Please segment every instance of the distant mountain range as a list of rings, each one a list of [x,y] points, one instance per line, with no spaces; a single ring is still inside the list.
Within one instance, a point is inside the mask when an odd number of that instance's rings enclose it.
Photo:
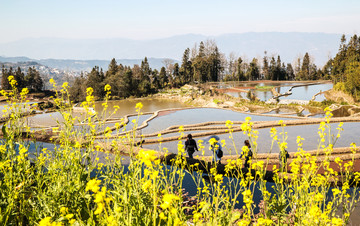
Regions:
[[[70,39],[48,38],[32,38],[6,43],[0,43],[0,56],[14,57],[17,56],[26,56],[30,58],[44,60],[37,60],[35,61],[48,66],[59,68],[75,68],[83,70],[83,68],[92,68],[95,64],[106,69],[108,64],[112,58],[121,59],[141,59],[148,56],[151,68],[158,68],[151,59],[162,58],[160,59],[168,58],[180,61],[183,53],[186,48],[192,48],[195,44],[209,39],[215,40],[221,52],[227,55],[232,52],[237,56],[245,56],[249,61],[254,57],[263,57],[266,50],[269,56],[280,55],[283,62],[292,63],[297,57],[302,56],[307,52],[314,58],[314,62],[319,66],[324,65],[330,57],[332,57],[337,53],[340,43],[341,34],[313,33],[289,32],[250,32],[252,33],[231,34],[227,34],[216,36],[208,36],[193,34],[180,35],[167,38],[148,40],[135,40],[118,38],[114,39]],[[139,60],[126,60],[131,66],[135,63],[139,64]],[[55,59],[78,59],[76,60],[53,60]],[[125,60],[119,60],[118,63],[120,63]],[[162,60],[156,60],[161,63]]]
[[[9,63],[30,62],[35,62],[39,64],[44,65],[48,67],[54,68],[66,71],[71,71],[76,72],[85,71],[89,72],[94,66],[98,66],[106,71],[110,62],[110,58],[109,60],[74,60],[52,59],[41,59],[39,60],[26,57],[4,57],[0,56],[0,65],[5,62]],[[148,61],[151,68],[160,70],[160,68],[165,65],[163,62],[166,58],[148,58]],[[121,64],[132,67],[135,63],[136,64],[140,65],[143,59],[116,59],[118,64],[122,63]],[[174,63],[180,63],[179,61],[173,60]]]

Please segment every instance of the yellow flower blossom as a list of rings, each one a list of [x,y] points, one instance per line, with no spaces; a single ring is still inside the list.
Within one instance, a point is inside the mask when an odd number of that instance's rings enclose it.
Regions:
[[[173,202],[174,201],[179,200],[181,199],[177,196],[172,194],[165,194],[163,197],[162,204],[159,206],[163,209],[168,209],[171,205]]]
[[[337,218],[336,217],[332,218],[331,222],[333,226],[340,226],[344,225],[344,223],[342,219],[341,218]]]
[[[101,202],[99,203],[97,203],[97,208],[94,212],[95,215],[97,215],[101,214],[104,208],[104,204]]]
[[[68,211],[68,208],[66,207],[61,207],[60,210],[61,215],[66,215]]]
[[[74,214],[67,214],[65,217],[65,218],[70,219],[72,219],[74,216]]]
[[[200,213],[195,213],[193,216],[193,221],[194,223],[199,222],[199,219],[202,218],[202,214]]]
[[[143,104],[140,102],[138,102],[135,107],[135,108],[139,110],[143,108]]]
[[[167,218],[163,212],[162,211],[159,215],[160,219],[164,220],[168,219]]]
[[[273,221],[269,219],[265,219],[260,217],[257,221],[257,224],[255,225],[262,226],[267,226],[274,225],[274,222]]]
[[[148,167],[152,167],[153,164],[157,158],[156,153],[156,151],[152,150],[146,151],[142,149],[143,150],[140,150],[137,156],[138,159]]]
[[[149,180],[147,180],[142,186],[142,188],[146,193],[148,190],[152,185],[151,181]]]
[[[214,179],[215,179],[216,182],[220,182],[220,184],[223,180],[223,175],[221,174],[216,174]]]
[[[95,193],[97,193],[100,189],[99,185],[101,184],[101,181],[96,179],[93,179],[88,182],[85,190],[88,191],[90,190],[91,191]]]
[[[39,226],[47,226],[51,225],[51,217],[47,217],[43,218],[39,223]]]
[[[106,84],[104,88],[104,91],[110,91],[111,90],[111,86],[108,84]]]

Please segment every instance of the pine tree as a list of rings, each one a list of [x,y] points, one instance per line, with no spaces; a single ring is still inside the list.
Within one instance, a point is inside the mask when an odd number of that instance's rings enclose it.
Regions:
[[[268,57],[266,56],[267,52],[265,50],[264,54],[265,52],[265,56],[263,58],[263,75],[266,80],[270,80],[271,79],[269,71],[269,66]]]
[[[159,76],[160,86],[162,88],[166,87],[168,85],[169,81],[168,76],[167,76],[165,67],[162,67],[160,70]]]
[[[222,71],[223,73],[224,68],[222,65],[221,59],[221,55],[219,51],[217,46],[215,46],[214,50],[211,54],[208,59],[209,69],[209,76],[208,81],[216,82],[220,80],[220,75]]]
[[[245,81],[246,79],[245,74],[242,68],[242,65],[243,61],[241,57],[239,57],[237,61],[236,70],[236,77],[238,80],[239,81]]]
[[[71,100],[75,102],[75,103],[84,101],[86,97],[86,80],[83,74],[82,72],[80,76],[75,78],[74,82],[69,91],[70,93]]]
[[[295,74],[292,66],[289,62],[286,67],[287,80],[295,80]]]
[[[105,93],[104,90],[104,81],[105,77],[103,72],[102,69],[100,71],[98,66],[95,66],[89,74],[88,73],[87,84],[86,82],[87,87],[92,87],[94,91],[94,96],[101,98],[103,97]]]
[[[119,70],[117,63],[115,59],[116,58],[113,58],[110,63],[108,67],[108,70],[105,75],[106,75],[106,77],[113,75],[115,75]]]
[[[194,79],[195,80],[201,83],[206,82],[208,77],[208,66],[206,57],[205,52],[205,47],[203,42],[200,42],[198,54],[194,60],[193,63],[194,77],[193,75]]]
[[[133,78],[133,73],[131,69],[129,68],[127,68],[123,74],[123,75],[120,80],[119,91],[119,96],[125,98],[130,97],[128,96],[134,95],[136,94],[134,90],[136,89]]]
[[[10,90],[11,88],[10,84],[9,83],[8,78],[11,74],[12,76],[12,68],[11,66],[9,70],[7,70],[4,66],[3,64],[2,67],[2,71],[1,88],[4,90]]]
[[[39,92],[39,91],[43,90],[44,86],[44,84],[39,72],[33,67],[29,67],[28,70],[28,71],[25,77],[26,85],[28,89],[35,92]]]
[[[180,73],[182,78],[181,80],[183,84],[188,83],[192,81],[193,81],[192,67],[192,63],[190,59],[190,50],[188,47],[184,52],[182,60],[181,68],[180,69]]]
[[[334,59],[330,59],[324,68],[323,71],[324,74],[330,70],[331,70],[331,78],[335,84],[340,83],[344,84],[338,87],[343,87],[344,91],[352,95],[358,99],[360,98],[360,93],[359,95],[360,88],[359,83],[360,61],[360,39],[357,35],[351,36],[349,43],[345,43],[347,42],[344,34],[341,39],[339,50]]]
[[[257,60],[258,59],[254,58],[253,59],[250,64],[249,71],[248,69],[247,74],[246,78],[247,77],[250,82],[250,80],[253,81],[258,80],[260,77],[260,72]]]
[[[177,63],[174,64],[172,75],[173,73],[173,82],[172,86],[175,87],[179,87],[181,85],[180,74],[179,64]]]
[[[22,72],[20,67],[18,67],[14,74],[14,77],[18,84],[17,88],[18,87],[20,89],[24,88],[25,86],[26,88],[25,80],[25,76],[23,72]]]

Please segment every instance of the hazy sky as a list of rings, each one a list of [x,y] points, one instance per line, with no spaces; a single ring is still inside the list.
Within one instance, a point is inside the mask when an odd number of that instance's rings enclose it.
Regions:
[[[149,39],[167,37],[180,34],[194,33],[214,36],[226,33],[263,32],[270,31],[290,32],[294,31],[301,32],[316,32],[352,34],[360,32],[360,0],[354,0],[239,0],[113,0],[0,0],[0,42],[2,43],[30,37],[86,38],[116,38]]]

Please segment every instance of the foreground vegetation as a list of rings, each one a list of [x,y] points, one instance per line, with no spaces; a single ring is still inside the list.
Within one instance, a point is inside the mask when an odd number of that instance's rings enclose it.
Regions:
[[[360,174],[352,171],[354,160],[344,164],[339,157],[335,160],[341,170],[340,174],[331,168],[329,158],[333,149],[334,137],[340,137],[341,123],[333,137],[329,121],[331,114],[327,108],[326,117],[319,127],[319,149],[325,149],[327,157],[324,162],[319,165],[315,163],[316,156],[311,156],[302,149],[302,137],[297,138],[298,148],[297,157],[290,165],[291,174],[284,173],[285,168],[273,167],[275,184],[268,184],[264,179],[266,162],[257,160],[257,131],[253,130],[251,119],[247,118],[241,129],[248,137],[253,148],[254,157],[249,166],[256,171],[257,180],[247,171],[242,170],[244,159],[232,160],[225,165],[226,175],[218,174],[216,163],[210,169],[210,180],[205,180],[201,172],[190,174],[185,170],[186,161],[184,148],[180,139],[178,146],[178,154],[170,167],[161,162],[157,157],[155,151],[142,151],[135,153],[134,146],[129,145],[130,163],[127,167],[122,164],[122,157],[116,151],[118,142],[134,143],[136,135],[132,132],[109,141],[116,153],[107,155],[103,164],[99,162],[98,151],[102,149],[96,144],[95,135],[102,126],[105,137],[109,137],[111,132],[104,123],[96,124],[105,117],[90,110],[94,105],[93,88],[87,88],[86,100],[81,105],[87,110],[83,127],[77,128],[73,126],[78,119],[71,114],[67,82],[59,90],[52,81],[57,94],[55,100],[65,121],[54,132],[58,133],[60,143],[52,150],[38,148],[35,152],[30,152],[30,143],[20,137],[23,131],[29,131],[21,114],[26,106],[13,103],[24,102],[29,89],[17,90],[14,78],[10,75],[9,82],[13,91],[2,94],[8,97],[8,107],[3,111],[12,117],[2,128],[3,138],[0,147],[0,224],[5,225],[181,225],[192,223],[196,225],[294,225],[345,225],[359,198],[357,189],[352,188],[348,182],[351,178],[355,178],[353,185],[357,185]],[[273,141],[272,148],[278,147],[281,154],[287,147],[286,125],[280,120],[281,130],[271,129],[270,137]],[[197,188],[195,197],[188,197],[183,189],[185,175],[190,175]],[[245,145],[240,151],[228,144],[223,144],[223,148],[230,148],[238,154],[249,151]],[[106,100],[111,96],[111,86],[106,85],[104,89]],[[342,181],[343,187],[331,187],[331,180]],[[229,137],[233,135],[231,121],[226,121]],[[136,107],[139,117],[141,114],[142,103],[138,103]],[[261,203],[255,203],[257,195],[261,197]],[[199,141],[200,152],[206,147]],[[121,124],[117,123],[117,132],[121,132]],[[316,173],[322,168],[325,172],[321,175]],[[107,106],[107,101],[103,104],[105,113]],[[357,148],[353,143],[353,155]],[[178,132],[183,135],[182,126]],[[80,143],[85,137],[87,142]]]

